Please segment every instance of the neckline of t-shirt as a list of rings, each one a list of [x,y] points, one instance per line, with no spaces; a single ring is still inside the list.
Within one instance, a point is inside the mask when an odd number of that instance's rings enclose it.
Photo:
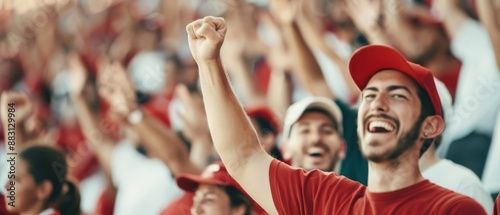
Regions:
[[[405,196],[413,195],[423,190],[428,186],[432,184],[431,183],[428,179],[422,181],[404,188],[397,190],[389,192],[383,192],[377,193],[368,191],[368,189],[366,190],[366,194],[369,200],[378,201],[389,201],[394,199],[398,199]]]

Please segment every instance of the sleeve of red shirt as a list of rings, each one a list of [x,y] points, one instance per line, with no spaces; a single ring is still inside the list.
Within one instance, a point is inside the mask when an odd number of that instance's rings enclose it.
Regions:
[[[450,208],[450,209],[446,214],[463,215],[478,214],[476,215],[482,214],[486,215],[487,214],[483,207],[481,205],[471,198],[463,196],[465,197],[462,200],[458,201],[457,204]]]
[[[499,194],[496,199],[493,213],[495,214],[493,215],[500,215],[500,194]]]
[[[350,199],[355,191],[363,187],[361,184],[350,180],[342,176],[339,176],[334,173],[326,173],[318,170],[314,170],[307,172],[305,170],[291,167],[284,163],[274,159],[271,164],[269,174],[271,190],[274,204],[279,214],[296,214],[311,215],[320,213],[338,211],[340,205],[341,205]]]

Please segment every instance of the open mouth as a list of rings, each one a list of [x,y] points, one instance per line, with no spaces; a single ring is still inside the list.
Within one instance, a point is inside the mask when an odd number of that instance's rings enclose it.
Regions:
[[[373,120],[368,123],[368,131],[372,133],[388,133],[394,131],[396,126],[390,122],[378,120]]]
[[[324,157],[322,156],[326,153],[325,152],[323,149],[319,148],[314,147],[316,148],[310,148],[307,152],[307,154],[311,157],[319,158]]]

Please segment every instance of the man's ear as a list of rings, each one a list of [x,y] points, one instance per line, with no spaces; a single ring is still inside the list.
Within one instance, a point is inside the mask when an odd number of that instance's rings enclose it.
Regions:
[[[242,204],[238,206],[231,209],[232,215],[244,215],[246,211],[247,207],[246,209],[246,205]]]
[[[342,139],[341,146],[339,153],[339,157],[341,161],[342,160],[345,158],[346,154],[347,146],[345,140]]]
[[[445,123],[442,117],[437,115],[433,115],[426,118],[422,124],[422,131],[420,135],[421,139],[433,139],[442,134],[445,128]]]
[[[52,184],[49,180],[45,180],[38,185],[37,184],[36,197],[40,200],[44,200],[44,201],[48,200],[53,190],[53,188]]]
[[[284,160],[291,160],[292,154],[290,150],[288,145],[289,145],[287,141],[286,141],[282,143],[281,149],[282,155]]]

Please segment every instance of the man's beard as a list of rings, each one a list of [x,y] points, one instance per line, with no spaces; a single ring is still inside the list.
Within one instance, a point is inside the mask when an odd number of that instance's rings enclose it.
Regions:
[[[415,144],[419,137],[420,130],[423,120],[419,118],[413,127],[401,137],[398,140],[396,147],[392,149],[388,149],[388,150],[381,154],[373,154],[367,155],[362,151],[363,155],[365,156],[367,160],[377,163],[398,159],[397,158]],[[360,147],[362,150],[361,142],[359,140]],[[361,140],[361,136],[358,138]],[[378,144],[380,143],[374,142]]]

